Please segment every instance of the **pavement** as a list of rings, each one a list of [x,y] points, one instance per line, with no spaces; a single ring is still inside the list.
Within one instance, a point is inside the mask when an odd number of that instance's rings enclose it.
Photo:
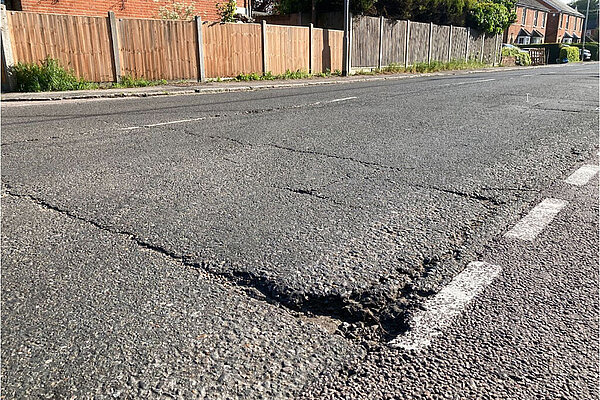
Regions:
[[[598,235],[597,175],[579,187],[564,182],[579,166],[598,164],[598,63],[393,80],[367,80],[338,85],[311,85],[258,91],[135,98],[2,103],[2,269],[2,376],[4,397],[157,398],[556,398],[597,398]],[[426,348],[408,350],[387,345],[413,328],[420,312],[476,261],[498,266],[498,276],[439,330]],[[502,236],[546,197],[561,198],[568,203],[532,242]]]
[[[232,79],[219,81],[209,81],[205,82],[185,81],[178,83],[173,82],[163,85],[133,88],[97,89],[89,90],[67,91],[21,93],[17,92],[2,93],[1,100],[7,102],[74,100],[109,98],[138,97],[149,97],[171,95],[196,94],[204,94],[260,90],[279,88],[293,88],[309,86],[339,84],[372,81],[406,79],[425,76],[448,76],[497,71],[536,69],[541,66],[532,66],[530,67],[490,67],[460,71],[445,71],[436,73],[420,74],[390,74],[368,75],[357,74],[346,77],[331,76],[327,77],[314,77],[306,79],[292,80],[250,81],[239,82]]]

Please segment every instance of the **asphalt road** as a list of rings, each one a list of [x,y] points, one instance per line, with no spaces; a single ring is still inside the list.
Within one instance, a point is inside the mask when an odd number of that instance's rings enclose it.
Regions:
[[[159,398],[594,398],[598,398],[598,174],[578,186],[564,182],[581,165],[598,165],[598,63],[531,69],[223,94],[2,105],[2,395],[6,398]],[[414,328],[418,315],[475,260],[496,266],[499,275],[440,329],[428,346],[414,350],[391,347],[388,342]],[[562,199],[565,207],[531,241],[503,236],[545,198]]]

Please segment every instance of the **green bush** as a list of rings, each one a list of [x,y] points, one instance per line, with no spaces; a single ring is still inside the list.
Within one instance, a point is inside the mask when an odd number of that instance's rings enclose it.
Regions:
[[[544,43],[542,44],[534,44],[520,45],[520,47],[525,48],[544,48],[545,50],[546,59],[548,63],[556,63],[559,57],[560,45],[559,43]]]
[[[599,43],[597,42],[586,42],[585,44],[585,48],[590,51],[591,55],[591,60],[598,61],[599,61]],[[580,49],[582,48],[582,44],[580,43],[575,43],[577,44],[573,44],[570,46],[575,46]]]
[[[517,48],[504,47],[502,50],[502,56],[505,57],[510,56],[515,57],[517,65],[526,66],[531,65],[532,62],[529,53],[522,52]]]
[[[16,83],[16,90],[22,92],[59,91],[73,90],[92,89],[98,88],[98,85],[77,77],[72,70],[68,70],[61,66],[58,60],[48,57],[39,64],[35,63],[18,63],[8,72],[14,76]]]
[[[567,60],[569,62],[578,62],[579,60],[579,50],[577,47],[569,46],[562,46],[560,50],[559,57],[561,61]]]

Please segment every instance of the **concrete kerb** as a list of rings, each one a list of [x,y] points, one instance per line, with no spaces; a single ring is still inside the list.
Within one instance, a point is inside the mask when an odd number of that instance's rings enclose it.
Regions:
[[[89,91],[51,92],[31,93],[6,93],[1,96],[1,102],[45,102],[70,100],[100,99],[166,96],[236,92],[286,88],[290,88],[360,82],[408,79],[414,78],[436,76],[455,76],[481,73],[559,67],[563,65],[542,65],[544,66],[516,67],[495,67],[471,70],[446,71],[442,72],[415,74],[396,74],[367,76],[357,75],[335,78],[315,80],[303,80],[295,82],[275,83],[260,83],[237,86],[233,83],[225,82],[213,87],[205,87],[212,84],[200,84],[190,87],[157,86],[151,87],[130,89],[125,91],[117,89],[100,89]]]

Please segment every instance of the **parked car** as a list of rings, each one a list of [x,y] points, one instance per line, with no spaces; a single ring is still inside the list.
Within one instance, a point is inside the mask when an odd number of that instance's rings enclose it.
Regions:
[[[583,61],[587,61],[591,60],[591,53],[589,50],[585,49],[581,49],[580,52],[580,59]]]

